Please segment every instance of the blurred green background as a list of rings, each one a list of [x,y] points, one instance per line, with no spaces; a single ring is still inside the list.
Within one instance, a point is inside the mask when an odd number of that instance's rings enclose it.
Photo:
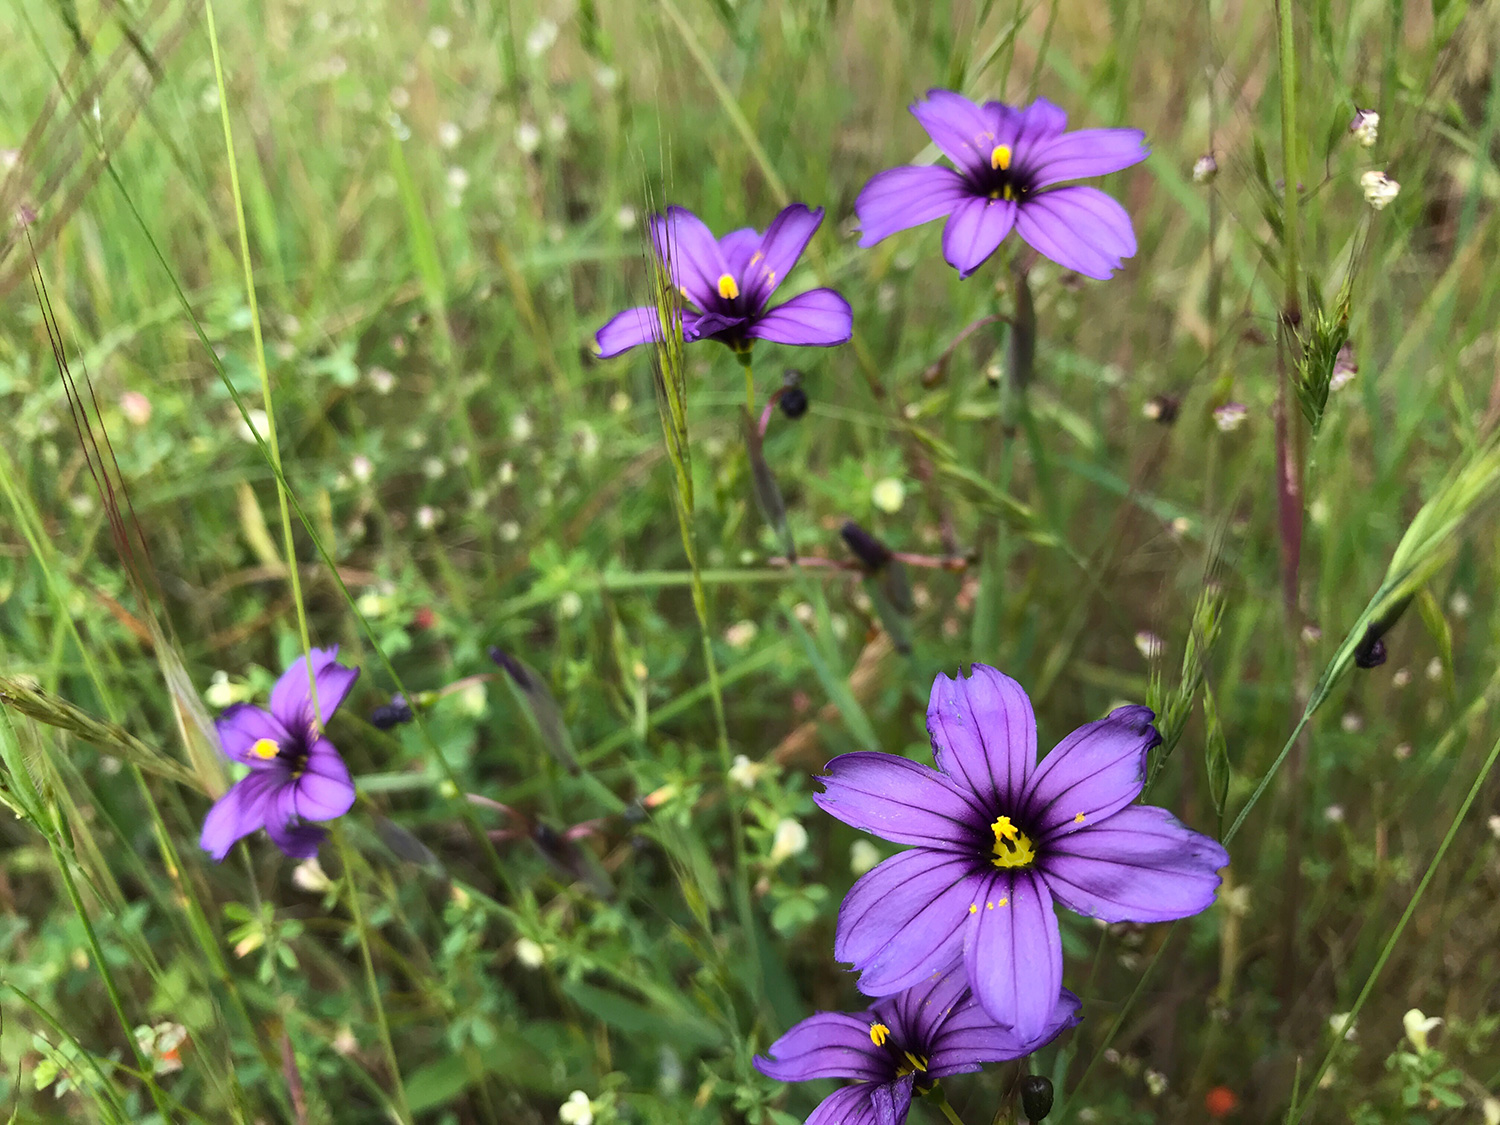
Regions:
[[[826,1089],[785,1088],[754,1073],[749,1057],[811,1010],[859,1005],[831,950],[836,907],[875,845],[815,810],[813,776],[833,754],[867,747],[929,759],[922,716],[933,675],[979,659],[1017,677],[1034,697],[1043,748],[1124,700],[1173,708],[1176,742],[1149,795],[1210,834],[1232,824],[1314,698],[1313,716],[1235,838],[1221,904],[1171,929],[1063,920],[1069,985],[1085,999],[1085,1023],[1031,1062],[1058,1086],[1057,1121],[1247,1121],[1480,1122],[1500,1084],[1500,787],[1488,774],[1497,735],[1495,464],[1500,3],[1312,0],[1291,12],[1301,324],[1287,327],[1282,78],[1273,5],[1115,0],[941,3],[660,0],[656,3],[215,3],[222,97],[205,8],[182,0],[13,0],[0,8],[0,637],[7,816],[0,828],[0,1104],[19,1121],[549,1122],[615,1122],[801,1122]],[[1022,393],[1006,368],[1017,240],[964,283],[942,260],[937,223],[858,250],[852,201],[875,171],[937,156],[905,106],[933,85],[1018,103],[1046,95],[1078,126],[1142,127],[1153,157],[1099,184],[1133,215],[1141,252],[1109,283],[1034,267],[1035,373]],[[829,212],[788,289],[834,285],[854,306],[855,341],[833,351],[756,348],[760,403],[796,368],[812,407],[799,421],[773,414],[764,445],[800,555],[839,564],[787,567],[752,494],[736,358],[712,343],[687,349],[694,535],[728,739],[721,747],[648,354],[594,361],[591,333],[618,309],[650,300],[643,225],[654,204],[686,205],[718,232],[765,224],[792,199]],[[363,795],[311,869],[254,837],[217,868],[196,847],[201,817],[225,778],[204,723],[227,703],[256,696],[299,651],[298,598],[312,635],[364,669],[332,730]],[[1403,532],[1435,497],[1453,532],[1426,550],[1383,664],[1313,689],[1330,662],[1344,669]],[[1350,349],[1315,433],[1297,409],[1298,349],[1346,287]],[[229,392],[265,433],[262,353],[287,483],[300,585],[289,583],[276,476]],[[894,548],[941,564],[862,576],[837,534],[851,518]],[[947,1088],[968,1125],[992,1121],[1016,1073],[1003,1065]],[[422,724],[382,733],[365,720],[399,688],[427,693]],[[492,644],[528,662],[544,689],[519,691],[486,658]],[[1402,186],[1385,210],[1368,207],[1358,178],[1378,168]],[[1418,1049],[1401,1018],[1413,1006],[1447,1021]],[[1303,465],[1304,493],[1277,515],[1286,458]],[[71,400],[43,323],[48,302],[77,391]],[[1357,107],[1381,114],[1373,148],[1348,133]],[[247,300],[241,218],[257,302]]]

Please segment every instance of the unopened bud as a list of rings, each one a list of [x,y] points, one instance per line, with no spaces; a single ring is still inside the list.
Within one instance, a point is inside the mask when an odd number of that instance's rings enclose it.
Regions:
[[[1216,178],[1219,168],[1213,153],[1209,152],[1198,158],[1195,162],[1192,169],[1192,180],[1198,184],[1209,184]]]
[[[1054,1101],[1054,1084],[1046,1077],[1039,1075],[1027,1075],[1021,1079],[1019,1086],[1022,1110],[1029,1121],[1034,1122],[1041,1121],[1049,1115]]]
[[[1358,109],[1349,126],[1349,132],[1360,145],[1367,148],[1374,146],[1377,141],[1380,116],[1375,110]]]

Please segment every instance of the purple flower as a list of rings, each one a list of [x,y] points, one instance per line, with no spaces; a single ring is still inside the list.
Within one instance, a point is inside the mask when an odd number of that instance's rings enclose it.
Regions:
[[[322,728],[340,706],[360,672],[337,663],[337,648],[311,650],[320,719],[314,719],[306,657],[299,657],[281,676],[271,691],[270,711],[248,704],[235,704],[215,722],[225,755],[250,767],[251,772],[228,790],[207,813],[199,844],[220,862],[236,841],[263,826],[281,852],[296,859],[313,857],[326,832],[304,822],[332,820],[348,811],[356,797],[353,782],[335,746],[322,734]]]
[[[846,300],[832,289],[822,288],[806,291],[770,310],[765,306],[776,288],[796,264],[823,217],[824,211],[796,203],[781,211],[763,235],[751,228],[738,229],[718,240],[701,220],[682,207],[669,207],[665,216],[652,216],[651,233],[657,255],[670,266],[672,280],[695,308],[683,309],[684,340],[717,339],[737,351],[747,351],[757,339],[802,346],[834,346],[848,341],[852,333],[852,313]],[[596,334],[597,355],[606,359],[658,338],[662,330],[655,306],[629,308],[608,321]]]
[[[825,811],[858,828],[912,848],[881,863],[855,883],[840,908],[834,955],[861,971],[860,990],[876,997],[901,992],[963,958],[974,993],[991,1017],[1027,1038],[1047,1027],[1062,981],[1062,952],[1054,900],[1080,913],[1110,921],[1154,922],[1190,916],[1212,905],[1228,855],[1218,843],[1181,825],[1167,810],[1131,804],[1143,789],[1147,752],[1160,742],[1149,708],[1130,705],[1075,730],[1037,764],[1035,719],[1028,697],[1017,683],[989,666],[974,663],[971,678],[936,677],[926,715],[938,770],[890,754],[859,752],[834,758],[815,800]]]
[[[779,1081],[793,1082],[825,1078],[847,1078],[856,1081],[825,1099],[807,1120],[806,1125],[903,1125],[914,1093],[926,1093],[944,1076],[978,1071],[982,1064],[1026,1056],[1078,1021],[1079,999],[1066,991],[1055,995],[1044,1029],[1029,1040],[994,1022],[975,1001],[960,964],[945,973],[936,975],[857,1014],[820,1012],[796,1025],[768,1048],[771,1058],[756,1056],[753,1063],[760,1072]]]
[[[1129,216],[1116,201],[1093,187],[1054,187],[1062,182],[1116,172],[1148,157],[1141,130],[1095,129],[1066,132],[1066,112],[1041,97],[1023,109],[992,101],[980,106],[951,91],[936,89],[909,108],[956,170],[935,166],[903,166],[877,174],[860,193],[854,206],[861,226],[860,246],[870,247],[894,233],[947,215],[942,244],[946,260],[965,278],[994,253],[1013,226],[1032,248],[1068,269],[1101,280],[1109,277],[1138,249]]]

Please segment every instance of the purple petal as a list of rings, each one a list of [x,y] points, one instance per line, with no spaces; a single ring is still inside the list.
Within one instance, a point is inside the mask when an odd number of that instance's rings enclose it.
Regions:
[[[916,1074],[912,1071],[890,1082],[875,1087],[869,1092],[876,1125],[904,1125],[907,1119],[912,1100]]]
[[[762,237],[760,232],[749,226],[729,233],[719,240],[720,249],[729,271],[737,280],[742,291],[746,288],[745,281],[751,258],[760,247]]]
[[[868,1083],[841,1088],[823,1101],[807,1119],[805,1125],[877,1125],[877,1119],[871,1103],[872,1088]]]
[[[319,738],[312,743],[303,773],[294,781],[295,799],[295,815],[300,819],[320,821],[333,819],[347,812],[355,800],[355,789],[347,769],[336,748],[325,738]]]
[[[996,250],[1016,222],[1017,206],[1014,202],[971,196],[953,210],[944,229],[943,248],[945,259],[959,272],[960,278],[967,278]]]
[[[667,209],[665,216],[653,216],[651,220],[652,239],[658,255],[668,265],[673,280],[700,309],[708,310],[720,302],[718,279],[730,271],[718,242],[704,223],[685,208],[673,206]]]
[[[259,740],[267,739],[277,744],[278,748],[290,743],[293,737],[276,718],[262,708],[246,703],[230,705],[216,720],[216,727],[224,753],[232,759],[258,769],[272,768],[274,763],[250,751]]]
[[[1123,265],[1123,259],[1136,253],[1137,245],[1128,214],[1116,201],[1096,189],[1076,186],[1054,189],[1029,197],[1019,211],[1016,224],[1019,234],[1036,250],[1064,267],[1097,279],[1107,279]]]
[[[1049,842],[1062,836],[1094,827],[1135,800],[1143,789],[1148,751],[1160,742],[1160,736],[1152,725],[1153,712],[1142,705],[1117,708],[1107,718],[1082,726],[1063,739],[1041,762],[1030,780],[1023,802],[1025,824],[1039,838]]]
[[[889,753],[855,752],[839,756],[827,764],[828,776],[819,778],[825,789],[813,798],[824,811],[850,825],[896,843],[970,850],[976,834],[983,836],[988,823],[983,809],[965,794],[956,783],[933,769]]]
[[[1009,1026],[1020,1039],[1030,1041],[1045,1035],[1052,1021],[1062,984],[1062,955],[1060,934],[1051,896],[1045,883],[1031,871],[998,871],[977,898],[977,910],[969,915],[965,938],[965,963],[971,985],[983,1009],[998,1023]]]
[[[682,323],[684,339],[689,342],[706,339],[738,337],[743,334],[743,326],[748,322],[746,317],[728,317],[715,313],[695,313],[685,310],[682,315]]]
[[[994,149],[1001,141],[996,132],[994,119],[979,106],[958,94],[943,89],[931,89],[925,102],[919,101],[909,107],[938,148],[962,170],[977,173],[987,172],[991,167],[991,157]]]
[[[314,856],[326,834],[324,830],[304,823],[297,813],[298,800],[297,783],[284,786],[273,794],[266,810],[266,830],[272,841],[289,858],[304,859]]]
[[[1037,189],[1065,181],[1113,173],[1143,161],[1149,156],[1144,132],[1132,129],[1091,129],[1068,133],[1038,146],[1027,154],[1026,169],[1030,177],[1030,187]]]
[[[880,1001],[873,1010],[877,1012],[889,1011],[895,1028],[899,1026],[899,1043],[918,1044],[927,1049],[939,1038],[940,1030],[953,1013],[972,1000],[964,964],[960,958],[945,972],[937,974],[897,995]]]
[[[971,994],[958,1005],[931,1046],[928,1075],[933,1078],[978,1070],[982,1064],[1021,1057],[1033,1052],[1079,1021],[1080,999],[1069,991],[1063,989],[1041,1036],[1029,1040],[1022,1038],[1011,1028],[996,1023]]]
[[[859,990],[873,996],[890,995],[917,984],[934,973],[945,971],[960,956],[967,910],[983,880],[974,857],[917,848],[890,857],[858,880],[844,899],[839,914],[834,951],[836,959],[852,963],[861,974]]]
[[[741,287],[749,309],[759,311],[774,290],[795,266],[824,216],[823,208],[810,209],[803,203],[794,203],[783,209],[770,224],[758,248],[750,259]]]
[[[1091,830],[1076,832],[1047,849],[1041,862],[1044,878],[1059,901],[1076,912],[1108,921],[1154,922],[1187,917],[1207,909],[1214,902],[1220,881],[1218,871],[1229,863],[1229,855],[1215,840],[1188,829],[1163,808],[1137,806],[1123,809]]]
[[[819,1012],[795,1025],[767,1049],[770,1057],[756,1056],[752,1062],[760,1072],[777,1081],[792,1082],[821,1078],[847,1078],[868,1081],[883,1081],[891,1075],[892,1067],[887,1053],[874,1045],[871,1036],[871,1021],[864,1016],[844,1013]]]
[[[613,358],[634,347],[652,343],[661,336],[660,318],[657,308],[646,306],[638,306],[620,312],[597,331],[595,338],[595,353],[600,358]]]
[[[832,289],[821,288],[804,292],[753,319],[744,333],[749,337],[798,346],[835,346],[846,342],[852,337],[852,313],[848,302]]]
[[[1027,695],[1017,682],[987,665],[975,663],[968,678],[952,678],[940,673],[932,686],[927,713],[927,725],[938,767],[975,794],[985,809],[1008,809],[1017,805],[1036,760],[1036,731],[1034,715]]]
[[[278,680],[271,693],[270,710],[291,732],[307,730],[311,725],[312,708],[309,694],[308,657],[303,655],[293,662]],[[339,646],[326,649],[311,649],[311,655],[321,724],[326,724],[341,704],[358,677],[360,670],[335,663]]]
[[[219,863],[237,841],[266,824],[267,816],[276,795],[289,782],[284,772],[265,770],[253,773],[237,782],[213,805],[205,819],[200,838],[200,846],[209,853]]]
[[[868,182],[854,202],[861,232],[860,247],[871,247],[897,231],[908,229],[947,215],[963,201],[973,197],[973,190],[959,174],[948,168],[929,166],[901,166],[879,173]]]
[[[1018,149],[1018,153],[1063,134],[1067,125],[1067,113],[1046,98],[1038,97],[1030,105],[1014,110],[1010,122],[1014,146]]]

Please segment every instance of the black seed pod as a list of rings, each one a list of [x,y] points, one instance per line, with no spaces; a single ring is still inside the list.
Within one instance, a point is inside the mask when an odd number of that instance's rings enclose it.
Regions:
[[[850,550],[866,568],[873,571],[878,570],[891,560],[892,554],[889,548],[870,533],[852,521],[847,521],[841,529],[841,535]]]
[[[1372,637],[1366,636],[1354,654],[1354,660],[1357,666],[1363,669],[1372,669],[1385,663],[1388,658],[1387,646],[1383,638],[1378,636]]]
[[[1022,1078],[1020,1082],[1021,1105],[1025,1116],[1032,1122],[1038,1122],[1047,1117],[1051,1110],[1054,1098],[1054,1090],[1053,1083],[1045,1077],[1038,1075],[1029,1075]]]
[[[395,694],[390,703],[376,708],[370,715],[370,723],[380,730],[389,730],[399,725],[412,721],[415,717],[412,709],[401,694]]]
[[[783,414],[790,419],[800,418],[806,413],[809,403],[808,396],[800,387],[792,386],[784,389],[778,399],[778,404]]]

